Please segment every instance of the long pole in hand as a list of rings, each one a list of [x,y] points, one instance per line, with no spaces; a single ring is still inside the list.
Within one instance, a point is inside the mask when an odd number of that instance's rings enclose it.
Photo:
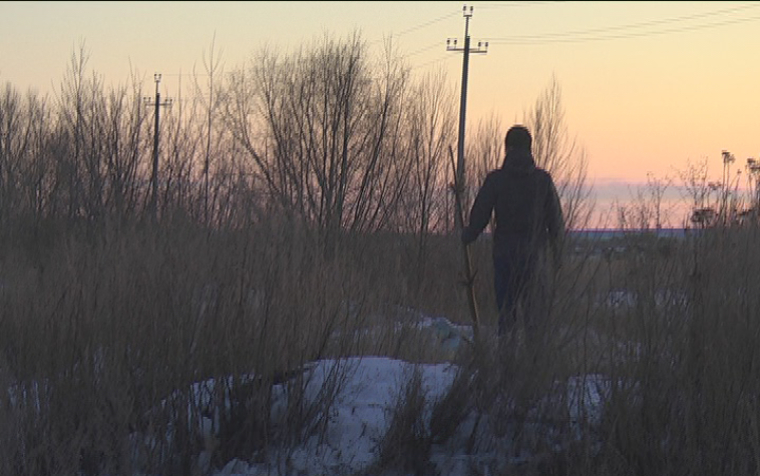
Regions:
[[[465,271],[464,269],[465,278],[464,283],[466,288],[470,313],[473,323],[473,334],[475,343],[479,342],[479,320],[477,304],[474,288],[474,274],[472,270],[470,253],[468,246],[463,243],[462,244]],[[452,148],[449,147],[452,168],[453,172],[454,182],[452,186],[455,198],[455,205],[456,209],[455,216],[456,224],[460,234],[464,228],[464,216],[461,195],[462,190],[457,178],[456,164]]]

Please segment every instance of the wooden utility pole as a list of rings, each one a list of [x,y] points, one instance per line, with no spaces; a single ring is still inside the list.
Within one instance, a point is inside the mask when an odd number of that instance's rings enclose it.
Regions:
[[[459,129],[458,134],[456,182],[460,188],[460,193],[463,193],[466,189],[465,165],[464,161],[465,141],[465,124],[469,60],[470,53],[487,53],[488,46],[488,42],[478,42],[477,49],[472,49],[469,33],[469,21],[473,14],[473,6],[468,7],[465,5],[463,8],[463,15],[465,19],[465,27],[464,48],[457,48],[457,39],[447,39],[447,51],[463,51],[463,62],[460,105]]]
[[[467,195],[464,155],[465,147],[465,126],[469,57],[470,53],[487,53],[488,43],[478,43],[477,49],[472,49],[470,45],[469,26],[469,21],[473,13],[473,8],[465,5],[462,10],[465,20],[465,35],[463,48],[457,48],[457,39],[447,39],[447,51],[463,51],[463,62],[458,140],[456,165],[454,161],[453,152],[449,149],[451,157],[454,180],[453,186],[455,198],[455,224],[457,232],[461,234],[464,227],[464,201]],[[479,340],[479,322],[478,309],[474,289],[474,278],[468,246],[462,245],[463,250],[465,282],[470,313],[473,323],[474,339],[477,344]]]
[[[160,106],[171,106],[172,102],[171,98],[167,98],[164,102],[161,102],[159,87],[161,77],[161,73],[154,73],[154,80],[156,85],[155,100],[151,103],[151,98],[145,98],[147,106],[155,106],[154,119],[154,133],[153,156],[151,183],[151,195],[149,203],[149,212],[154,221],[157,219],[158,211],[158,177],[159,155],[159,136]]]

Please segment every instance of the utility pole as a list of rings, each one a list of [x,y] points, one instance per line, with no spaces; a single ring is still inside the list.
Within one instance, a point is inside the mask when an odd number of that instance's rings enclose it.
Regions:
[[[447,39],[447,51],[464,51],[461,90],[457,156],[456,166],[454,166],[453,154],[450,147],[449,150],[454,170],[454,190],[456,211],[455,216],[455,226],[460,232],[464,227],[464,216],[463,203],[466,189],[464,155],[466,103],[469,60],[470,53],[487,53],[488,42],[484,45],[479,41],[477,49],[470,49],[469,21],[473,13],[473,7],[464,5],[463,10],[465,21],[465,29],[464,48],[457,48],[457,39],[451,39]],[[473,333],[475,344],[479,349],[479,321],[477,301],[474,289],[474,275],[472,271],[470,255],[468,247],[462,243],[464,262],[465,284],[467,293],[469,308],[473,322]]]
[[[145,98],[146,104],[155,107],[154,118],[154,133],[153,156],[151,183],[151,195],[149,205],[149,211],[154,221],[157,219],[158,189],[158,176],[159,154],[159,136],[160,106],[171,106],[172,102],[171,98],[166,99],[162,104],[161,100],[159,86],[161,79],[161,73],[154,73],[154,80],[156,85],[155,100],[151,103],[151,98]]]
[[[447,51],[461,51],[464,53],[463,58],[463,64],[461,90],[457,156],[456,178],[455,182],[462,193],[466,190],[465,169],[464,159],[466,103],[468,78],[469,56],[472,53],[487,53],[488,46],[488,42],[478,42],[477,50],[470,47],[469,25],[469,21],[473,13],[473,7],[465,5],[463,7],[463,15],[465,19],[465,27],[464,48],[457,48],[457,39],[447,39]],[[459,230],[464,224],[458,223]]]

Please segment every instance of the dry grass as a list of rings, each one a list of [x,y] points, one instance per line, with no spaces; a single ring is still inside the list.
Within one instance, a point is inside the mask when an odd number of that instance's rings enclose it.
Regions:
[[[12,391],[2,402],[4,427],[17,430],[3,432],[2,474],[131,474],[148,470],[177,475],[222,466],[232,458],[263,459],[270,444],[291,445],[324,432],[334,399],[345,380],[343,369],[337,367],[317,400],[306,397],[307,380],[299,377],[298,369],[315,359],[361,355],[384,355],[414,361],[438,361],[442,355],[418,327],[416,305],[422,301],[429,279],[412,291],[409,283],[418,277],[402,266],[403,260],[386,258],[403,254],[406,244],[369,238],[348,241],[340,255],[327,259],[309,233],[297,233],[285,223],[272,222],[244,230],[211,232],[182,222],[157,227],[138,224],[117,229],[53,228],[46,235],[5,245],[0,270],[1,335],[3,384]],[[273,384],[285,381],[288,385],[289,403],[285,412],[271,419]],[[214,440],[206,438],[201,417],[216,414]],[[194,391],[199,385],[212,396],[202,409]]]
[[[533,455],[526,463],[499,465],[504,474],[530,474],[755,475],[760,468],[757,422],[760,411],[758,367],[760,291],[756,277],[760,255],[755,245],[759,234],[757,228],[713,230],[684,241],[662,242],[654,240],[646,247],[638,237],[618,254],[573,255],[559,274],[539,340],[529,340],[520,332],[477,356],[463,356],[462,365],[473,380],[466,385],[457,385],[438,403],[431,426],[450,436],[465,417],[462,408],[484,412],[480,424],[494,431],[486,434],[473,433],[472,448],[498,448],[514,456]],[[599,418],[579,418],[569,379],[595,375],[603,380]],[[609,302],[610,291],[628,291],[626,302]]]
[[[419,311],[467,324],[466,303],[460,284],[455,240],[437,237],[422,277],[405,253],[413,254],[413,240],[391,235],[355,237],[332,259],[318,252],[309,234],[292,233],[286,224],[273,222],[264,227],[213,233],[185,224],[145,227],[140,225],[96,232],[54,229],[31,240],[4,241],[0,273],[2,368],[0,383],[10,390],[1,401],[0,470],[4,474],[133,474],[139,470],[188,475],[224,465],[231,458],[262,459],[272,443],[286,447],[324,433],[336,393],[345,381],[345,369],[337,367],[317,399],[309,398],[297,369],[318,358],[382,354],[418,363],[448,359],[416,325]],[[430,446],[448,440],[473,409],[483,413],[479,428],[493,430],[491,437],[473,430],[472,450],[504,444],[509,454],[537,454],[530,463],[500,467],[511,474],[756,474],[760,454],[758,352],[760,341],[757,229],[717,230],[667,248],[634,248],[617,255],[572,255],[558,273],[538,339],[528,340],[520,332],[500,345],[485,341],[482,354],[460,354],[461,376],[440,401],[430,403],[415,378],[400,390],[381,469],[427,470]],[[569,378],[600,374],[606,383],[601,421],[580,421],[572,411]],[[485,326],[492,325],[488,246],[474,249],[480,302]],[[272,385],[286,380],[291,398],[286,409],[272,417]],[[605,298],[611,290],[629,290],[636,298],[625,305],[611,305]],[[214,439],[201,432],[203,415],[218,414]],[[428,428],[420,423],[420,407],[431,403],[433,418]],[[212,395],[201,409],[193,392],[200,384]]]

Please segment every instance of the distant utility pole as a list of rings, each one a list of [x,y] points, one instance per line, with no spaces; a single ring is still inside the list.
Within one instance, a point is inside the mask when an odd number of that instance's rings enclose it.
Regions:
[[[155,100],[151,103],[151,98],[147,97],[145,99],[147,106],[155,106],[154,119],[154,134],[153,157],[151,184],[151,195],[149,205],[149,211],[154,221],[157,217],[158,191],[158,176],[159,154],[159,136],[160,106],[171,106],[172,102],[171,97],[162,103],[160,98],[159,85],[161,78],[161,74],[155,72],[154,79],[156,85]]]
[[[447,39],[447,51],[461,51],[464,53],[463,58],[463,65],[461,89],[459,126],[458,137],[456,179],[455,183],[458,184],[461,193],[466,190],[464,155],[465,133],[465,124],[467,89],[469,58],[470,53],[487,53],[488,46],[488,42],[478,42],[477,49],[471,49],[470,45],[469,26],[469,21],[473,13],[473,7],[463,6],[463,15],[465,19],[465,29],[464,48],[457,48],[457,39]],[[460,228],[464,224],[459,224]]]

